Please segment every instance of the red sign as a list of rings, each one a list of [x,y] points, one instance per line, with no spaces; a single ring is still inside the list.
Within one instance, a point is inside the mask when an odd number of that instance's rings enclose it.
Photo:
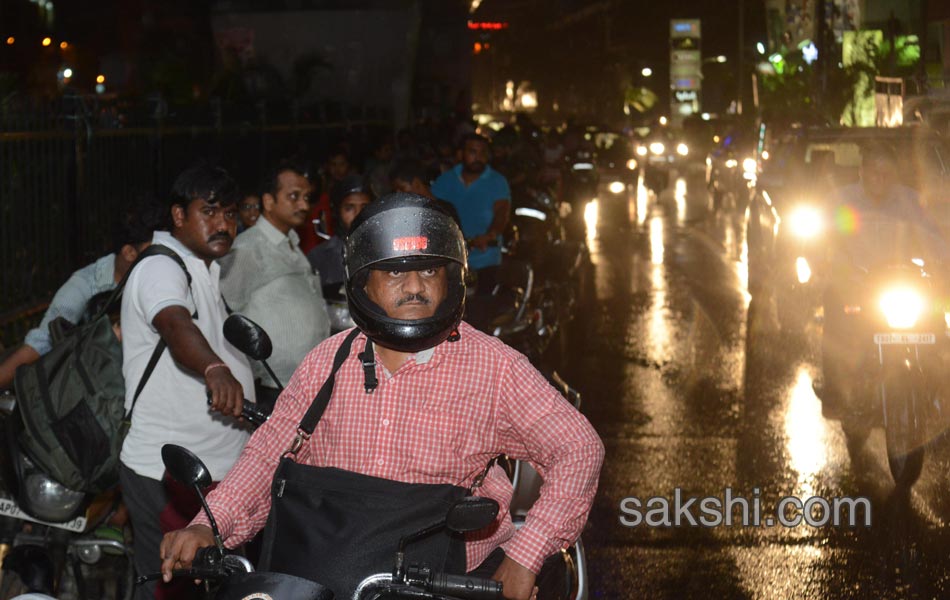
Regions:
[[[468,21],[468,28],[471,30],[495,30],[508,29],[509,23],[505,22],[480,22]]]
[[[397,238],[393,240],[393,251],[406,251],[425,250],[428,245],[428,238],[424,236],[416,236],[414,237],[407,237]]]

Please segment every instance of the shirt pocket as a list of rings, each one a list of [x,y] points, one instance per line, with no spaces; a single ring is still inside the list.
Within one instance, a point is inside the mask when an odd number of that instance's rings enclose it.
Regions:
[[[407,414],[407,434],[412,441],[409,453],[417,464],[424,464],[429,473],[441,475],[450,480],[458,478],[460,473],[470,469],[473,457],[490,451],[495,437],[492,430],[491,401],[486,390],[480,386],[466,386],[458,384],[455,389],[440,389],[427,386],[420,391]]]

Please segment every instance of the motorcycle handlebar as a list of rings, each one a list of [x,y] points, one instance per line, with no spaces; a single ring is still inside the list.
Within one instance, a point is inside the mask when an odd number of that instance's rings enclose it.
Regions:
[[[264,424],[268,419],[269,415],[265,410],[255,403],[245,400],[243,404],[242,413],[242,417],[256,427]]]
[[[263,425],[269,418],[269,413],[259,405],[244,398],[241,416],[255,427]],[[207,401],[208,405],[212,406],[212,400],[210,391],[209,390]]]
[[[502,600],[503,583],[493,580],[467,576],[442,573],[434,573],[431,579],[430,592],[453,597],[463,600]]]

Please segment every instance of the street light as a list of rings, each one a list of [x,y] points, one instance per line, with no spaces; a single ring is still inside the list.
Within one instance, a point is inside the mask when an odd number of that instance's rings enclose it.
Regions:
[[[642,77],[648,77],[652,76],[653,72],[651,68],[647,67],[646,67],[641,70]]]
[[[52,41],[50,37],[45,37],[42,41],[42,46],[47,47],[51,45]]]
[[[763,43],[761,42],[757,42],[756,45],[756,49],[760,55],[765,55],[766,49]]]
[[[718,56],[713,56],[703,59],[703,64],[712,63],[717,63],[721,64],[726,63],[728,59],[725,55],[716,55]]]

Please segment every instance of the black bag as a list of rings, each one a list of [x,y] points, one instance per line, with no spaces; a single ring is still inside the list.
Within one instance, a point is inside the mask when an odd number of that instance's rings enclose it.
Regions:
[[[113,292],[110,299],[97,316],[87,323],[65,331],[49,352],[34,363],[23,365],[17,369],[14,381],[17,404],[14,418],[19,418],[23,425],[17,440],[19,447],[43,472],[70,489],[90,493],[98,493],[114,486],[118,481],[119,455],[131,422],[132,409],[166,347],[163,340],[158,343],[138,384],[130,411],[124,412],[125,383],[122,371],[123,361],[121,344],[115,335],[106,308],[118,300],[132,270],[144,258],[160,255],[172,258],[184,270],[190,287],[191,277],[181,257],[168,247],[154,243],[143,251]]]

